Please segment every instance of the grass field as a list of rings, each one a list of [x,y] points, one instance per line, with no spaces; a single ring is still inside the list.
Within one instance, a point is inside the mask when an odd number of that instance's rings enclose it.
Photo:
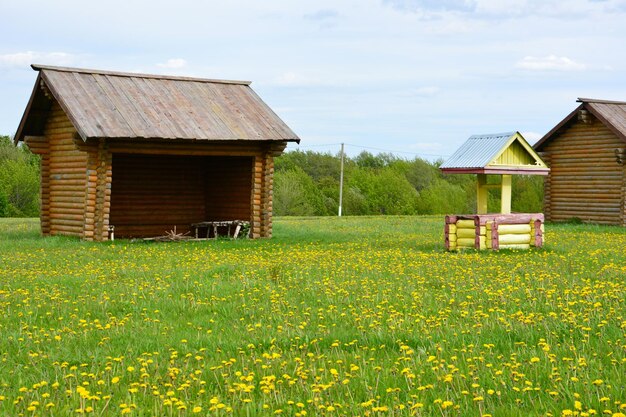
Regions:
[[[443,252],[442,217],[380,217],[372,218],[277,219],[273,239],[176,243],[86,242],[68,238],[39,238],[37,220],[0,219],[0,416],[129,415],[133,416],[254,415],[507,416],[626,415],[626,230],[619,228],[578,225],[548,225],[548,246],[543,250],[451,253]]]

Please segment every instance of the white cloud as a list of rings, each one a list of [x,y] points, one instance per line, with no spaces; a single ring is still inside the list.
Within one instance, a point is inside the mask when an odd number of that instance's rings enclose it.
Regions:
[[[561,57],[553,55],[542,57],[526,56],[515,64],[517,68],[534,71],[581,71],[586,69],[586,65],[575,61],[567,57]]]
[[[62,52],[44,52],[27,51],[8,54],[0,55],[0,68],[25,68],[34,63],[60,66],[71,65],[75,62],[76,58],[74,55]]]
[[[157,66],[162,68],[173,69],[181,69],[187,66],[187,62],[185,59],[179,58],[171,58],[173,59],[169,59],[164,63],[158,63]]]
[[[394,8],[401,11],[416,11],[420,10],[425,11],[459,11],[466,12],[473,11],[476,5],[474,0],[383,0],[383,3],[391,5]]]
[[[383,0],[383,4],[388,5],[401,12],[420,13],[429,18],[446,14],[460,13],[471,18],[486,18],[490,19],[497,18],[517,18],[525,16],[543,16],[547,17],[588,19],[590,15],[595,13],[604,14],[626,13],[626,5],[624,0],[570,0],[566,2],[559,0],[509,0],[505,1],[499,0]]]

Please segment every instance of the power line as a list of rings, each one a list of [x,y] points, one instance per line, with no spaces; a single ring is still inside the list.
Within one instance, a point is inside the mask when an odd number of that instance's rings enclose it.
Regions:
[[[392,153],[397,153],[414,155],[418,156],[423,155],[421,156],[442,157],[448,157],[449,155],[434,154],[422,153],[403,151],[393,150],[374,147],[363,146],[359,145],[351,144],[346,143],[347,146],[350,146],[358,148],[373,150]]]
[[[335,146],[339,146],[342,144],[340,143],[331,143],[327,144],[309,145],[297,145],[298,148],[304,148],[321,147]]]
[[[354,148],[373,150],[381,152],[385,152],[397,154],[405,154],[415,156],[437,157],[444,158],[448,157],[451,155],[435,154],[423,153],[404,151],[373,147],[359,145],[346,143],[345,142],[345,146],[355,147]],[[298,145],[296,149],[303,148],[316,148],[323,147],[340,146],[344,144],[340,143],[327,143],[329,144],[306,145]]]

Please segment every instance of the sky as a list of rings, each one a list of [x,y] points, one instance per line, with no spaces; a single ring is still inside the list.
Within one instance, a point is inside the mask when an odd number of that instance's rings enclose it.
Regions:
[[[578,97],[626,101],[626,0],[285,0],[175,1],[113,0],[97,2],[70,0],[0,0],[0,134],[14,135],[37,76],[30,63],[98,69],[245,80],[301,138],[301,145],[289,144],[288,149],[337,152],[344,142],[348,153],[390,151],[407,158],[446,159],[471,135],[519,130],[532,145],[576,107]]]

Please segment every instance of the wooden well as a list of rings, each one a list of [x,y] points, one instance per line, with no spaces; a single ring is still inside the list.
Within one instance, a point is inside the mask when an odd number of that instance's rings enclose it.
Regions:
[[[477,174],[477,201],[476,214],[446,216],[444,232],[445,246],[447,250],[469,249],[525,249],[544,246],[544,215],[540,213],[511,213],[512,183],[512,175],[518,174],[533,175],[548,175],[549,169],[541,159],[528,144],[519,132],[508,132],[499,134],[475,135],[469,138],[440,168],[445,174]],[[501,202],[500,213],[488,214],[488,191],[493,188],[499,188],[501,192]],[[488,184],[488,175],[500,177],[500,184]]]

